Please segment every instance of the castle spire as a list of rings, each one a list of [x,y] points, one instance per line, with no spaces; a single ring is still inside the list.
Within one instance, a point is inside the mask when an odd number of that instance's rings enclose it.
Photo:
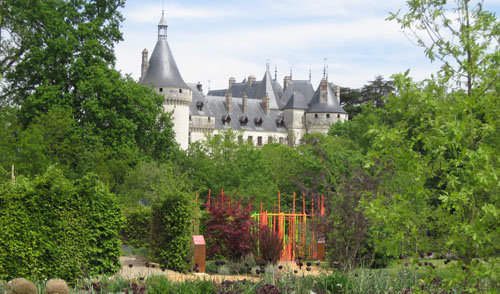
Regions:
[[[162,16],[160,21],[158,25],[158,39],[166,39],[167,37],[167,30],[168,26],[166,22],[164,14],[164,10],[162,10]]]

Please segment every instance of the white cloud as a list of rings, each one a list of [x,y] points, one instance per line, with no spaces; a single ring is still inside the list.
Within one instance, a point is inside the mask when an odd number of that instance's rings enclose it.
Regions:
[[[167,19],[188,19],[192,20],[209,19],[218,19],[236,14],[236,11],[230,9],[224,10],[215,8],[201,7],[173,4],[167,4],[165,7],[165,14]],[[158,5],[144,5],[137,8],[130,8],[125,11],[126,19],[133,22],[142,23],[150,23],[159,19],[159,9]]]

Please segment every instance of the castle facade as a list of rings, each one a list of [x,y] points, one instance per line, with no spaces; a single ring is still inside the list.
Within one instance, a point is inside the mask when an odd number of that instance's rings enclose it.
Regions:
[[[179,71],[167,41],[167,25],[163,13],[158,28],[158,40],[149,59],[147,48],[142,53],[142,62],[140,83],[151,86],[160,94],[164,96],[164,110],[172,113],[176,141],[183,150],[187,149],[190,143],[203,140],[207,134],[215,134],[231,129],[240,133],[238,139],[259,146],[272,142],[294,146],[306,133],[327,133],[331,125],[339,121],[344,122],[348,118],[347,114],[340,106],[340,90],[338,86],[332,87],[325,75],[315,90],[310,80],[293,80],[291,75],[285,77],[282,86],[278,83],[276,73],[273,79],[267,64],[263,78],[259,81],[252,75],[238,83],[233,77],[229,78],[227,89],[209,91],[206,96],[200,83],[185,83]]]

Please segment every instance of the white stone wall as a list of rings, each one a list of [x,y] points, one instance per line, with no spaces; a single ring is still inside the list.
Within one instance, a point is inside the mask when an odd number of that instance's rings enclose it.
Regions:
[[[329,113],[306,113],[306,127],[307,133],[327,133],[331,125],[339,121],[344,122],[347,120],[347,114]]]
[[[199,141],[205,140],[207,134],[213,134],[215,127],[215,117],[199,116],[190,116],[189,132],[190,130],[189,137],[189,143],[193,143]]]
[[[238,136],[237,141],[240,135],[243,142],[247,142],[251,141],[254,146],[261,147],[264,145],[269,143],[270,138],[273,143],[280,143],[280,137],[282,144],[287,145],[287,139],[288,135],[286,131],[280,132],[269,132],[249,131],[245,131],[241,134],[237,135]],[[226,130],[215,130],[214,133],[215,134],[223,133]],[[262,145],[258,145],[259,139],[260,136],[261,138]]]
[[[158,92],[164,95],[165,99],[164,104],[164,112],[173,112],[172,116],[173,124],[173,130],[175,133],[175,138],[181,149],[186,150],[189,144],[189,106],[192,100],[192,95],[191,90],[187,89],[171,88],[157,88]]]

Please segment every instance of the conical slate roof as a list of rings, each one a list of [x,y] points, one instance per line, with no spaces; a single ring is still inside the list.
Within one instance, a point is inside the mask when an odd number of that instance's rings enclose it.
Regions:
[[[153,83],[155,87],[167,87],[189,89],[188,85],[183,81],[166,38],[166,22],[162,13],[162,17],[158,26],[159,30],[159,37],[150,59],[149,62],[149,66],[147,72],[144,77],[140,82],[145,85],[149,85]]]
[[[332,88],[326,80],[322,80],[311,100],[308,111],[306,112],[313,113],[346,113],[340,106]],[[326,103],[322,103],[320,99],[320,95],[322,86],[326,87],[327,95],[326,99]]]
[[[289,99],[288,102],[284,108],[285,109],[300,109],[304,110],[309,108],[307,104],[306,99],[302,93],[297,91],[295,91]]]
[[[269,98],[269,108],[272,109],[277,110],[282,108],[283,106],[282,101],[281,103],[280,97],[277,91],[274,86],[273,88],[273,82],[272,77],[269,71],[269,68],[267,68],[266,72],[263,78],[256,98],[261,98],[267,95]]]

